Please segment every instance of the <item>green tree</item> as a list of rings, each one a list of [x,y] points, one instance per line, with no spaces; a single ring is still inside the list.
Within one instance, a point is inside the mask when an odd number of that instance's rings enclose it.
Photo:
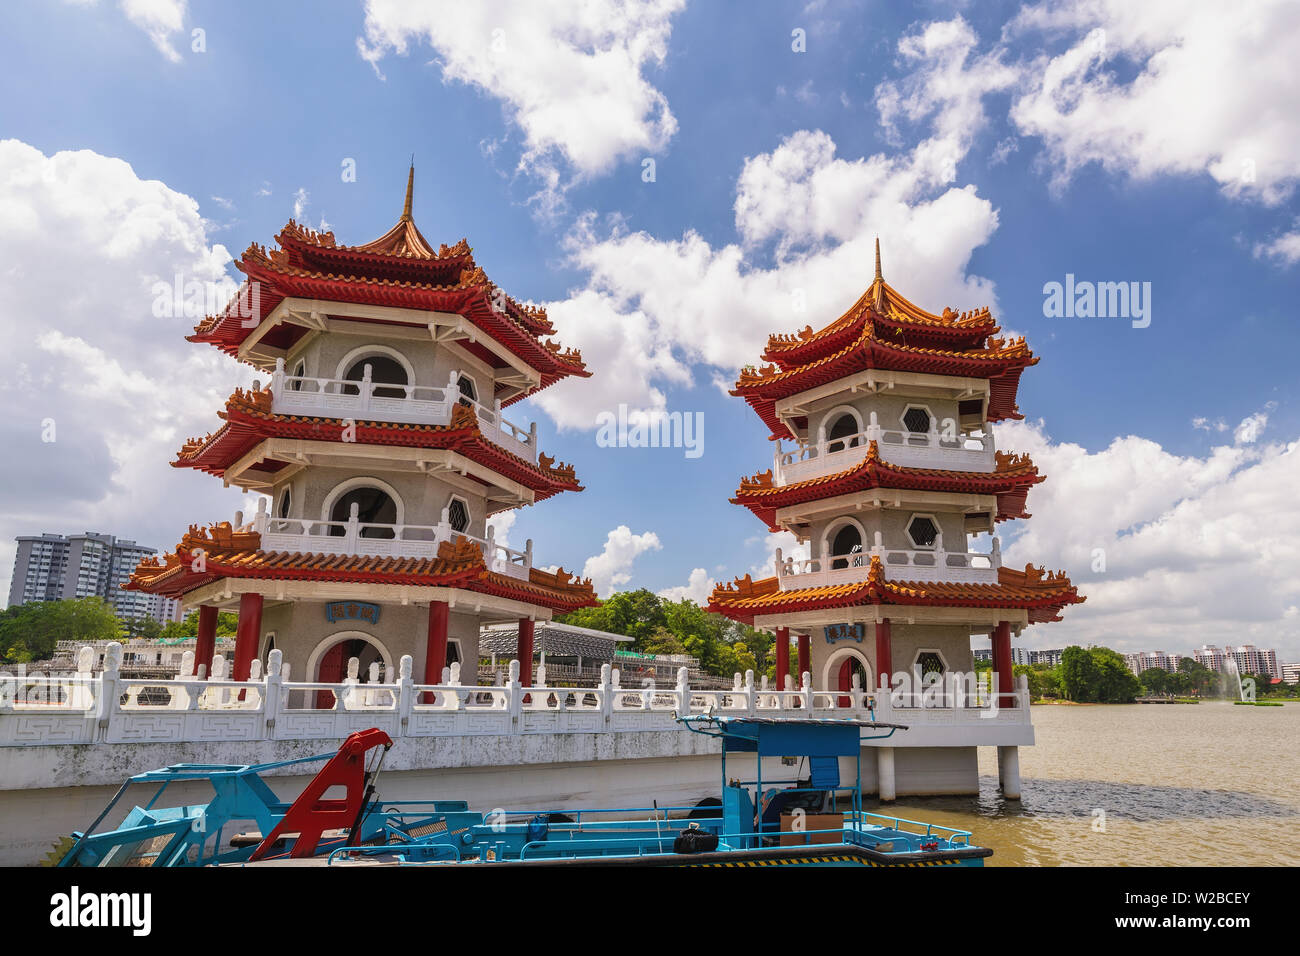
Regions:
[[[180,621],[170,621],[163,627],[159,636],[162,640],[175,642],[180,640],[196,638],[197,634],[199,613],[195,610],[188,614]],[[216,636],[233,636],[237,633],[238,614],[231,612],[219,612],[217,619]]]
[[[1104,703],[1131,703],[1141,691],[1141,686],[1136,675],[1129,669],[1123,656],[1110,648],[1099,647],[1090,649],[1089,654],[1092,659],[1096,680],[1094,700]]]
[[[1138,674],[1138,680],[1147,693],[1154,695],[1163,695],[1171,692],[1174,675],[1161,668],[1149,668]]]
[[[85,643],[118,638],[120,624],[111,607],[98,596],[79,599],[28,603],[7,609],[0,618],[0,659],[9,662],[22,663],[46,659],[52,656],[57,642],[63,640]]]
[[[1095,700],[1096,687],[1098,678],[1092,656],[1084,649],[1074,644],[1064,649],[1059,667],[1060,678],[1063,695],[1066,699],[1081,702]]]

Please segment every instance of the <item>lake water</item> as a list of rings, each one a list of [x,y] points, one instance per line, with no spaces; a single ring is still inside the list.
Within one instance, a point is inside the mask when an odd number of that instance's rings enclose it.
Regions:
[[[895,803],[899,815],[972,830],[974,842],[995,849],[990,865],[1300,865],[1300,703],[1274,707],[1235,706],[1225,701],[1192,705],[1034,706],[1036,746],[1021,748],[1022,801],[1004,801],[998,791],[995,750],[980,747],[981,794],[977,797],[902,798]]]

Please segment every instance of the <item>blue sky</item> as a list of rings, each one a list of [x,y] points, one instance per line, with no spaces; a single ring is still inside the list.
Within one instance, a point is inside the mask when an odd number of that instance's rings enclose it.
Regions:
[[[377,237],[397,219],[408,157],[416,155],[416,222],[434,243],[469,238],[481,266],[514,296],[548,305],[564,343],[580,346],[596,375],[515,407],[516,419],[540,419],[544,449],[575,465],[588,490],[519,513],[509,538],[535,537],[539,560],[591,572],[601,585],[706,594],[708,583],[766,566],[773,543],[749,512],[726,503],[740,477],[769,466],[771,449],[757,417],[720,388],[759,353],[765,334],[834,320],[871,280],[870,240],[880,234],[886,279],[928,310],[988,306],[1043,359],[1023,377],[1019,403],[1029,422],[999,431],[1002,446],[1030,450],[1050,478],[1029,496],[1034,520],[1004,531],[1012,559],[1066,567],[1091,598],[1064,623],[1027,633],[1030,647],[1093,640],[1131,650],[1252,641],[1300,659],[1300,521],[1294,505],[1298,326],[1291,314],[1300,283],[1300,100],[1289,59],[1300,25],[1287,6],[1248,2],[1222,23],[1213,4],[1054,4],[714,3],[592,4],[583,17],[512,2],[419,5],[387,0],[264,4],[90,2],[12,2],[0,10],[0,206],[11,218],[0,290],[5,342],[20,371],[9,383],[1,558],[7,571],[14,534],[94,528],[169,548],[188,523],[225,519],[241,496],[166,463],[184,436],[212,431],[219,399],[252,374],[182,341],[186,321],[149,319],[141,285],[179,270],[214,275],[251,241],[266,244],[291,215],[355,244]],[[704,413],[706,454],[596,447],[594,413],[617,405]],[[1043,286],[1070,273],[1082,280],[1151,282],[1153,320],[1045,318]],[[62,423],[58,450],[32,438],[47,415]],[[792,314],[789,290],[807,291],[808,312]],[[1095,547],[1109,554],[1104,573],[1089,567]],[[355,159],[356,182],[339,175]]]

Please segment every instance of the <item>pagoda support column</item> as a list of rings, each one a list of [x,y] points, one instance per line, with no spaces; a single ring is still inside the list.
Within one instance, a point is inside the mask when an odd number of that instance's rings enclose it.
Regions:
[[[998,746],[997,750],[1000,785],[1003,797],[1007,799],[1020,800],[1021,796],[1021,782],[1020,777],[1017,746]]]
[[[235,652],[232,679],[236,681],[246,681],[249,677],[252,662],[257,655],[260,639],[262,614],[264,601],[262,594],[244,593],[240,598]]]
[[[999,707],[1013,707],[1017,703],[1013,697],[1002,696],[1014,692],[1014,676],[1011,649],[1011,622],[1003,621],[998,623],[992,635],[992,647],[993,663],[996,676],[996,689],[999,695],[997,699]]]
[[[437,685],[442,683],[442,672],[446,664],[446,656],[448,636],[449,604],[444,601],[430,601],[427,625],[426,657],[423,683]]]
[[[521,618],[519,622],[517,650],[520,667],[520,682],[523,687],[532,687],[535,621]]]
[[[798,638],[798,681],[801,685],[803,674],[810,671],[810,636],[807,634],[801,634]]]
[[[218,608],[214,605],[201,605],[198,610],[198,626],[195,653],[191,675],[197,676],[199,667],[205,667],[205,675],[210,673],[215,652],[216,631],[218,619]]]
[[[895,748],[889,747],[876,747],[878,779],[878,789],[879,799],[883,802],[893,802],[896,798],[895,763]]]
[[[889,619],[884,619],[876,622],[875,633],[877,688],[888,692],[891,687],[892,663],[892,636],[891,623]]]
[[[776,689],[783,692],[786,688],[786,679],[789,672],[789,627],[778,627],[775,632],[775,651],[776,665],[775,669]]]

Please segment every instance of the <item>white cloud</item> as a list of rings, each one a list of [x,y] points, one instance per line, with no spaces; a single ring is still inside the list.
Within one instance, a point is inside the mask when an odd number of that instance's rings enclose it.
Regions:
[[[509,547],[509,535],[517,520],[518,514],[514,511],[503,511],[491,516],[487,520],[487,525],[493,529],[494,539],[497,544]]]
[[[294,220],[301,222],[304,214],[310,202],[310,196],[308,192],[304,187],[299,187],[294,194],[293,215]]]
[[[621,525],[609,532],[601,553],[588,558],[583,567],[582,576],[590,579],[597,594],[603,598],[631,580],[630,570],[636,558],[643,553],[662,549],[657,534],[649,531],[636,535],[625,525]]]
[[[1204,643],[1254,644],[1277,649],[1284,660],[1300,657],[1300,628],[1287,611],[1300,599],[1300,513],[1293,505],[1300,442],[1217,446],[1204,456],[1177,456],[1150,440],[1134,436],[1116,437],[1108,447],[1092,453],[1073,443],[1053,443],[1039,421],[1000,425],[998,447],[1029,452],[1048,479],[1029,493],[1032,519],[1002,533],[1019,535],[1003,546],[1008,566],[1023,566],[1024,561],[1067,570],[1089,601],[1065,611],[1063,622],[1034,627],[1025,635],[1033,647],[1095,642],[1127,652],[1158,649],[1185,652]],[[1104,556],[1104,571],[1092,570]]]
[[[1238,444],[1252,444],[1257,441],[1267,424],[1269,417],[1268,413],[1276,404],[1270,403],[1264,410],[1255,413],[1242,420],[1234,431],[1234,441]]]
[[[182,31],[187,11],[187,0],[119,0],[119,7],[130,22],[146,33],[158,51],[171,62],[180,62],[182,58],[173,45],[173,34]],[[99,0],[67,0],[72,4],[80,6],[94,6]]]
[[[705,568],[696,568],[691,571],[686,585],[672,587],[662,590],[657,594],[662,598],[672,601],[678,601],[689,599],[701,606],[706,606],[715,583]]]
[[[1244,0],[1227,9],[1216,0],[1189,0],[1179,3],[1134,3],[1129,0],[1073,0],[1023,7],[1004,32],[1009,39],[1043,43],[1066,36],[1069,47],[1056,55],[1043,54],[1023,68],[1028,87],[1014,102],[1010,115],[1023,134],[1041,137],[1055,169],[1054,184],[1061,187],[1081,167],[1094,162],[1111,171],[1142,178],[1163,174],[1209,174],[1227,195],[1278,203],[1290,195],[1300,174],[1300,73],[1294,69],[1294,51],[1300,44],[1300,5],[1272,0]],[[1116,76],[1116,67],[1136,73],[1127,83]]]
[[[8,412],[0,421],[0,441],[9,452],[0,459],[0,486],[12,491],[0,512],[0,556],[12,560],[14,535],[92,529],[131,537],[157,547],[171,547],[189,523],[228,519],[240,504],[240,497],[213,479],[171,469],[168,464],[185,437],[209,432],[221,424],[214,414],[236,384],[248,384],[253,373],[213,350],[183,340],[198,317],[157,318],[153,313],[155,280],[228,284],[228,251],[210,240],[196,201],[155,180],[141,180],[127,163],[86,150],[48,155],[20,141],[0,141],[0,236],[0,314],[22,318],[0,324],[0,344],[12,371],[0,384],[0,401]],[[49,424],[55,441],[41,440]]]
[[[890,282],[927,308],[996,306],[992,284],[965,273],[971,254],[997,230],[997,211],[971,187],[949,184],[984,122],[980,96],[1005,86],[1012,76],[995,55],[974,56],[977,37],[960,17],[900,41],[900,56],[924,75],[880,87],[876,95],[890,124],[926,124],[930,135],[909,152],[839,159],[833,139],[821,130],[796,130],[770,151],[746,159],[737,179],[735,207],[737,242],[714,246],[693,230],[668,240],[628,230],[619,219],[599,227],[591,214],[581,219],[567,242],[571,265],[586,272],[586,283],[562,301],[546,304],[561,341],[581,349],[585,360],[605,381],[562,383],[540,395],[536,402],[562,427],[594,428],[595,412],[623,402],[634,408],[664,409],[667,388],[692,386],[702,364],[706,383],[756,360],[769,333],[825,323],[848,308],[872,280],[875,236],[881,236],[885,273]],[[774,248],[770,264],[763,252],[768,243]]]
[[[1283,267],[1288,267],[1300,261],[1300,221],[1297,221],[1295,228],[1288,232],[1281,233],[1266,241],[1256,243],[1253,248],[1253,253],[1256,258],[1266,258]]]
[[[481,0],[477,2],[390,0],[366,0],[365,38],[357,38],[359,53],[376,68],[389,52],[405,55],[412,44],[428,43],[436,52],[444,82],[459,82],[478,88],[502,102],[508,120],[521,129],[525,146],[519,168],[540,177],[552,199],[563,187],[559,180],[561,161],[583,178],[607,171],[619,160],[661,152],[676,131],[677,123],[663,94],[645,77],[646,70],[665,61],[673,16],[683,8],[685,0],[589,0],[583,3],[537,3],[526,0]]]

